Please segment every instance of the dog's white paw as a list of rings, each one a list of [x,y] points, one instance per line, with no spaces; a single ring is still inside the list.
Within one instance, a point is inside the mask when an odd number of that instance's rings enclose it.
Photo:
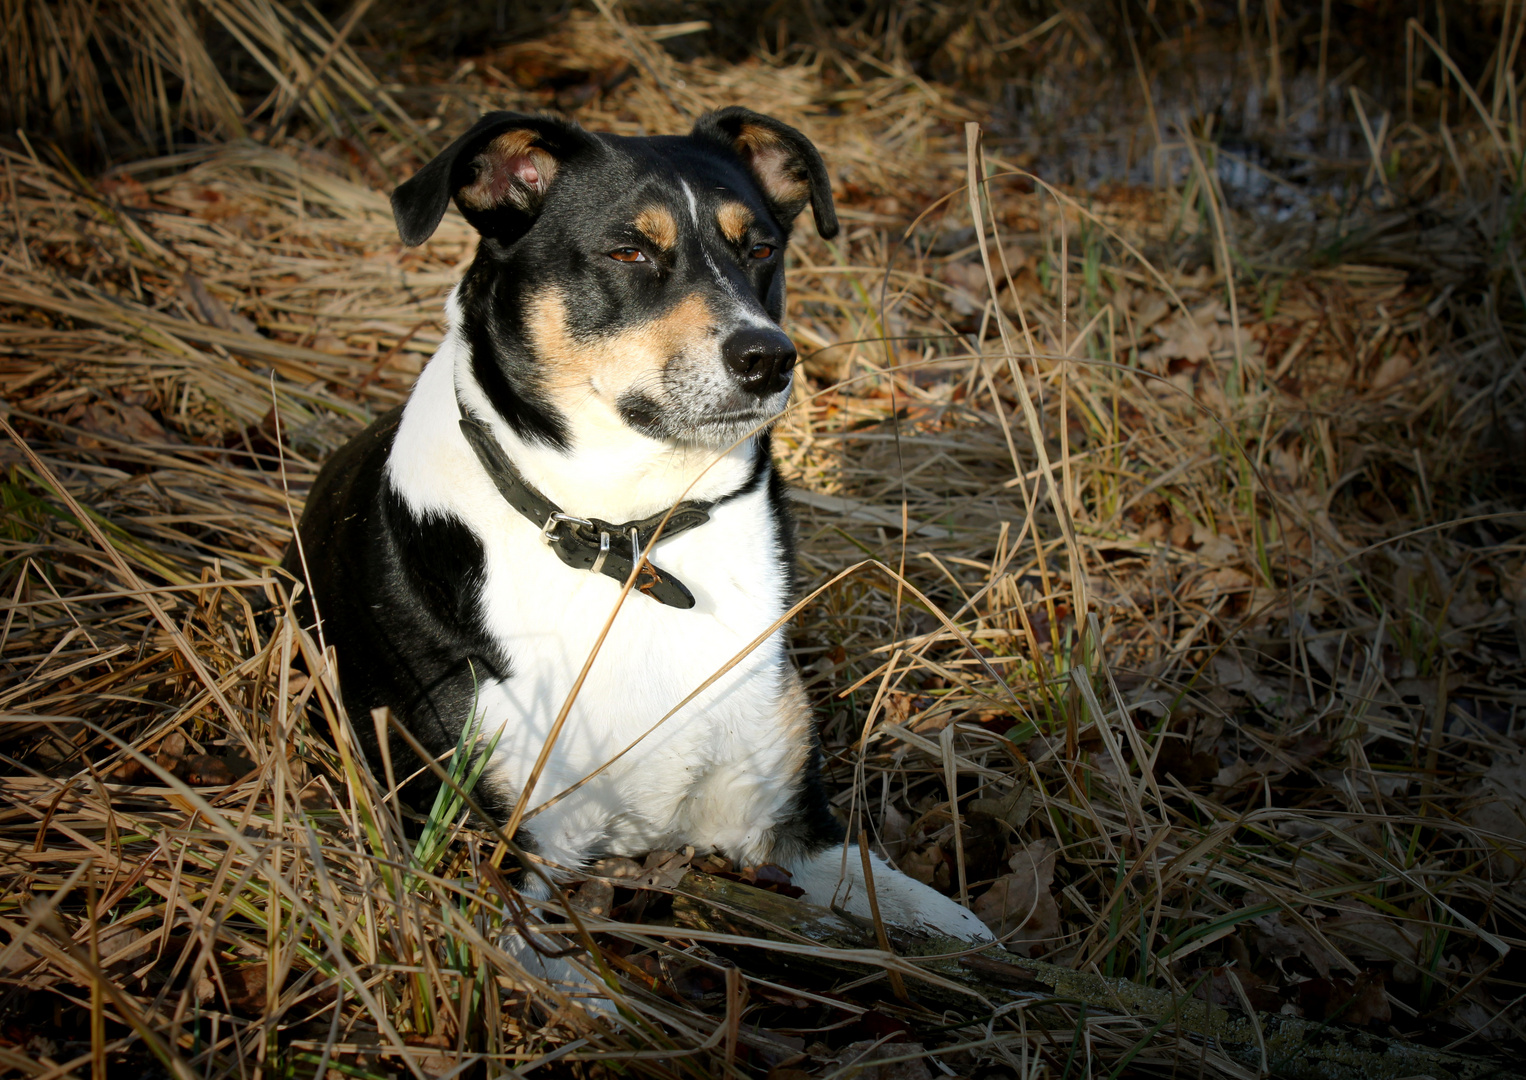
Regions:
[[[871,855],[873,880],[881,918],[887,923],[973,942],[993,942],[996,938],[980,919],[952,899],[892,868],[880,858]],[[805,890],[805,900],[820,906],[837,906],[865,919],[873,917],[858,852],[850,851],[844,868],[841,849],[835,847],[799,861],[790,867],[794,885]]]
[[[598,978],[596,969],[586,954],[579,951],[558,956],[579,939],[563,934],[540,932],[525,923],[534,919],[505,927],[499,939],[500,948],[513,958],[532,984],[538,983],[558,997],[577,997],[585,1006],[598,1010],[608,1010],[613,1007],[607,997],[608,989]],[[543,882],[531,879],[524,894],[531,899],[540,899],[548,890]]]
[[[500,947],[515,960],[533,985],[538,984],[551,991],[553,1001],[567,998],[574,999],[583,1008],[599,1014],[616,1015],[617,1008],[609,996],[609,988],[600,981],[586,955],[576,954],[569,957],[548,956],[527,942],[523,933],[510,929],[500,940]],[[536,935],[536,939],[546,951],[555,951],[566,946],[567,938]]]

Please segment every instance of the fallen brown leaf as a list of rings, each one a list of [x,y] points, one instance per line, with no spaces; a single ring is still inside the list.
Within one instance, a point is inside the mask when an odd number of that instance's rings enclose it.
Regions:
[[[1027,946],[1053,938],[1060,931],[1060,912],[1051,890],[1055,867],[1056,853],[1046,838],[1027,845],[1011,857],[1009,863],[1012,873],[1002,876],[973,902],[972,910],[995,934],[1006,942],[1009,949],[1031,955]]]

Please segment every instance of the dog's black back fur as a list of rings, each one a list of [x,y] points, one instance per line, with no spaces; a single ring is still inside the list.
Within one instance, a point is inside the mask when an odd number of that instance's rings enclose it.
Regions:
[[[308,495],[309,508],[342,508],[342,513],[304,513],[298,540],[289,545],[281,567],[298,581],[323,583],[317,616],[309,589],[298,600],[298,617],[337,655],[343,701],[358,739],[380,777],[383,765],[372,710],[389,709],[436,758],[455,747],[463,718],[471,713],[473,687],[484,677],[507,678],[510,666],[480,627],[479,592],[483,569],[482,545],[463,522],[449,517],[418,517],[407,508],[384,478],[386,459],[403,412],[400,406],[381,417],[329,458]],[[394,737],[388,741],[393,770],[399,780],[424,767],[405,742]],[[409,804],[424,809],[440,784],[428,770],[405,789]],[[482,790],[477,798],[487,812],[504,811],[492,791]]]

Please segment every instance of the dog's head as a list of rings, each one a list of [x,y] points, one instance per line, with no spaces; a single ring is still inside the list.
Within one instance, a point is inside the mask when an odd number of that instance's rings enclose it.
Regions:
[[[703,116],[688,136],[635,138],[592,134],[567,121],[509,113],[490,113],[393,193],[392,203],[403,242],[417,246],[433,233],[452,198],[483,240],[457,295],[475,374],[494,404],[520,435],[565,447],[588,425],[616,425],[665,441],[719,447],[777,416],[787,402],[796,353],[778,325],[784,310],[783,254],[794,220],[809,202],[820,235],[835,236],[838,227],[826,170],[818,151],[799,131],[772,119],[736,106]]]

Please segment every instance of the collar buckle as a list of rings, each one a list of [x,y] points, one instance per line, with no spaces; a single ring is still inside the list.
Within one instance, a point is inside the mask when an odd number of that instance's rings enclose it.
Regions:
[[[458,393],[460,431],[503,499],[533,526],[539,521],[539,538],[566,564],[623,582],[638,566],[644,571],[638,591],[664,605],[682,609],[694,608],[695,601],[687,586],[651,563],[643,563],[643,536],[650,536],[660,522],[667,520],[664,537],[673,537],[707,522],[713,502],[686,502],[638,521],[617,524],[565,514],[521,476],[487,425],[473,418]],[[610,561],[614,536],[629,536],[631,557],[628,569],[621,554]],[[558,525],[570,526],[559,533]]]
[[[540,531],[540,540],[544,543],[549,545],[556,526],[561,523],[570,523],[575,525],[592,526],[591,521],[556,511],[550,513]]]

